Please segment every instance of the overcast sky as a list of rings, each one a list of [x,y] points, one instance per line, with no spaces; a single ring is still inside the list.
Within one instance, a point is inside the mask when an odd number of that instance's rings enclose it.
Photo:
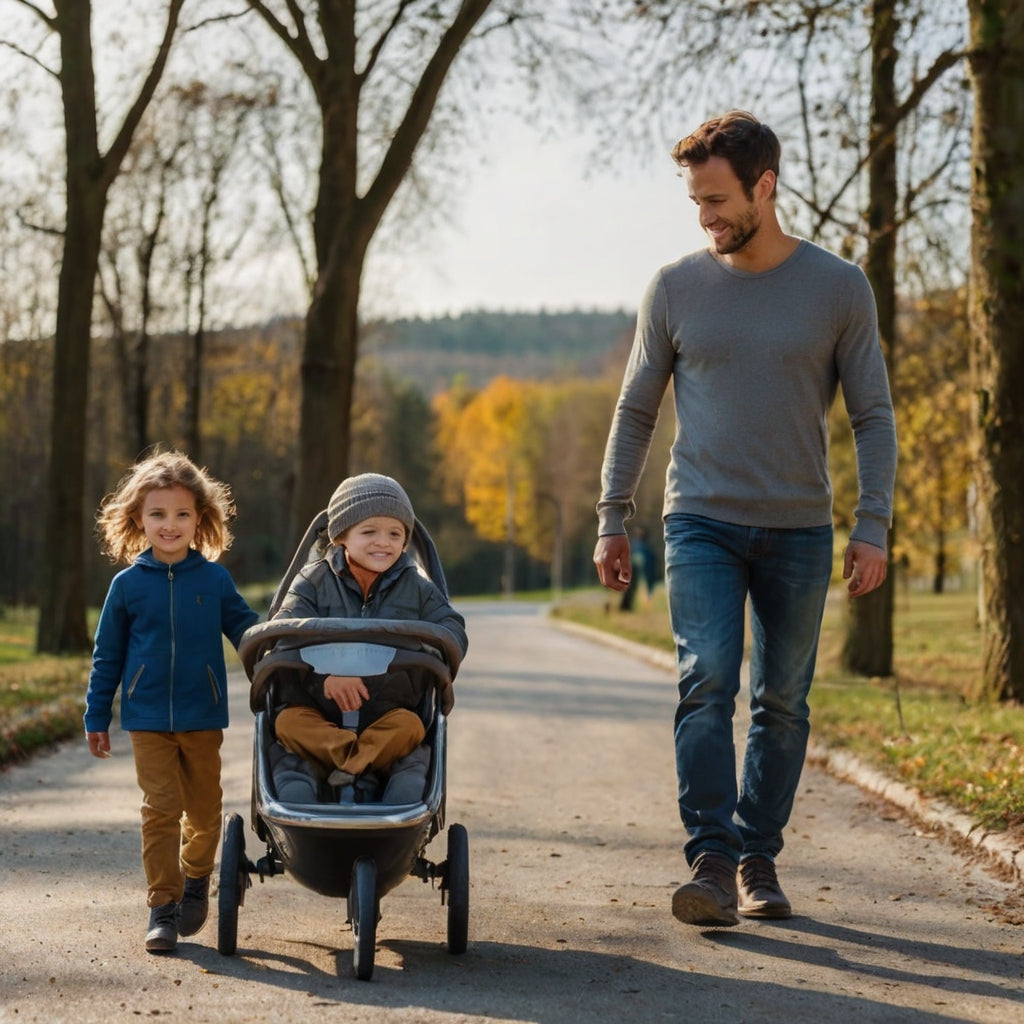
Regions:
[[[707,244],[697,222],[697,212],[667,151],[653,154],[645,167],[637,159],[617,171],[588,171],[587,142],[581,137],[547,142],[528,126],[515,121],[502,135],[501,160],[493,165],[474,165],[448,225],[431,231],[421,250],[401,265],[395,291],[384,300],[390,315],[441,315],[475,309],[502,310],[635,309],[649,280],[660,266]]]

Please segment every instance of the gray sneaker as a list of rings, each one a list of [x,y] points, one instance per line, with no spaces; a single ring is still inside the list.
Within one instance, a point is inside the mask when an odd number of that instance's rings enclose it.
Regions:
[[[767,856],[756,855],[744,859],[740,862],[738,874],[738,912],[745,917],[767,919],[789,919],[792,915],[791,904],[781,889],[777,877],[774,862]]]
[[[736,863],[729,855],[715,852],[706,852],[698,855],[694,863],[694,877],[690,882],[678,888],[672,898],[672,913],[675,918],[684,923],[707,927],[720,926],[732,926],[739,923],[736,913],[737,901]]]
[[[208,916],[210,875],[197,878],[186,877],[182,899],[178,907],[178,933],[182,936],[190,936],[199,932],[205,924]]]
[[[174,902],[151,908],[149,924],[149,929],[146,936],[145,944],[147,952],[156,953],[170,952],[175,949],[178,935],[177,926],[177,905]]]

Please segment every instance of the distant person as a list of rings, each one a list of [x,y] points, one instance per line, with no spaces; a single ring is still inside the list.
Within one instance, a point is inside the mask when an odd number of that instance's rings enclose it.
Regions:
[[[648,606],[652,598],[656,582],[655,557],[648,541],[648,530],[644,527],[638,527],[631,551],[632,572],[629,584],[622,593],[620,604],[620,611],[632,611],[636,595],[642,585],[644,592],[644,605]]]
[[[775,870],[803,764],[809,730],[807,697],[813,676],[821,618],[833,564],[832,497],[827,464],[828,412],[840,385],[855,436],[860,494],[842,573],[853,598],[870,593],[884,582],[897,450],[893,412],[871,289],[862,270],[809,242],[783,233],[774,209],[781,148],[773,131],[746,112],[733,111],[704,123],[673,150],[711,245],[659,270],[642,300],[636,332],[604,456],[595,561],[602,584],[618,592],[627,588],[634,572],[624,523],[635,512],[634,497],[664,392],[673,385],[676,423],[664,501],[666,586],[680,682],[675,734],[680,814],[689,837],[684,852],[695,874],[673,894],[672,911],[681,922],[704,926],[737,924],[737,917],[787,918],[792,912]],[[732,723],[744,652],[744,611],[749,597],[752,638],[750,665],[751,722],[738,793]]]
[[[464,620],[437,585],[423,575],[406,550],[416,522],[412,505],[400,483],[385,475],[366,473],[343,480],[329,500],[327,532],[332,545],[321,559],[304,566],[295,576],[274,618],[410,619],[429,622],[445,628],[464,654],[468,645]],[[430,682],[426,670],[410,670],[368,678],[315,673],[312,669],[303,677],[283,673],[276,695],[283,707],[275,714],[274,729],[282,746],[316,766],[345,802],[353,801],[360,792],[372,794],[390,774],[383,796],[384,802],[401,803],[410,794],[398,791],[398,762],[415,787],[427,766],[416,762],[415,754],[426,733],[418,709]],[[345,726],[344,713],[359,712],[357,728]]]
[[[138,784],[142,792],[142,858],[148,885],[149,927],[144,945],[149,953],[173,951],[179,935],[194,935],[204,926],[208,913],[209,884],[221,831],[222,804],[220,747],[229,716],[222,634],[236,647],[244,631],[259,618],[238,592],[227,570],[213,561],[232,543],[228,522],[233,512],[229,489],[177,452],[157,452],[137,463],[104,500],[97,519],[104,551],[115,562],[128,564],[111,582],[97,628],[84,720],[89,750],[96,757],[109,757],[113,698],[119,686],[121,727],[131,736]]]

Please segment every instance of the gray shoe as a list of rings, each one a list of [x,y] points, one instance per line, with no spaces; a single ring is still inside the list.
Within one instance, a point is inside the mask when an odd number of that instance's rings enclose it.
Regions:
[[[188,936],[198,933],[206,923],[209,906],[209,891],[210,875],[199,878],[186,877],[182,899],[178,907],[178,933],[182,936]]]
[[[177,904],[173,903],[163,905],[151,908],[149,924],[149,929],[146,936],[145,945],[148,952],[157,953],[172,952],[176,947],[178,934],[177,927]]]
[[[738,876],[738,912],[745,917],[767,919],[789,919],[792,915],[791,904],[781,889],[777,877],[774,862],[767,856],[756,855],[744,859],[740,862]]]
[[[737,915],[737,870],[735,861],[725,853],[706,852],[698,855],[694,863],[694,876],[691,881],[677,889],[672,898],[672,913],[675,918],[684,923],[707,927],[720,926],[732,926],[739,923]]]

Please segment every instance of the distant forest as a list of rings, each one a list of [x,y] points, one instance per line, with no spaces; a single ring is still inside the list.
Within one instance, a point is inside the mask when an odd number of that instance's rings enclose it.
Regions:
[[[583,311],[557,312],[496,312],[476,311],[450,317],[380,321],[367,325],[362,346],[362,357],[399,376],[412,376],[428,396],[449,388],[455,380],[477,389],[498,375],[539,380],[570,376],[584,378],[599,376],[608,369],[609,359],[617,356],[622,364],[635,327],[635,313]]]

